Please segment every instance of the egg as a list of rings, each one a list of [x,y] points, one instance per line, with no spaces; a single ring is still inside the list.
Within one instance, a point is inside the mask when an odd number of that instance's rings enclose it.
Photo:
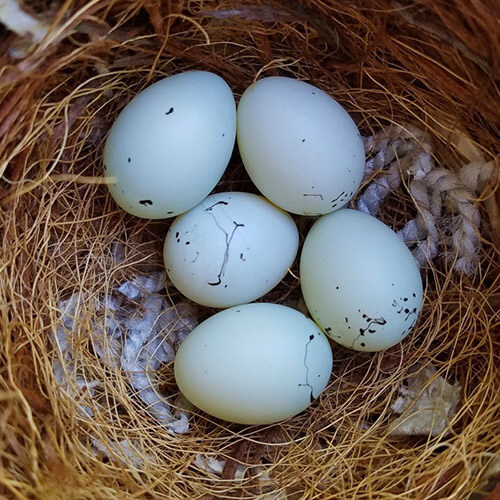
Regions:
[[[285,77],[268,77],[258,81],[246,90],[240,100],[237,113],[237,138],[239,150],[245,167],[250,177],[262,194],[279,207],[295,214],[310,215],[326,214],[342,207],[353,197],[361,182],[364,170],[364,146],[356,125],[343,107],[326,93],[308,83]]]
[[[104,149],[104,172],[106,176],[115,177],[117,181],[109,186],[110,193],[119,206],[135,216],[153,219],[169,218],[189,210],[205,198],[219,181],[229,161],[234,147],[236,130],[236,110],[233,94],[223,79],[213,73],[201,71],[190,71],[171,76],[149,86],[130,101],[121,112],[111,128]]]
[[[326,386],[332,369],[332,353],[328,341],[317,325],[300,312],[282,305],[263,303],[255,303],[230,308],[211,316],[192,331],[181,345],[175,359],[175,378],[181,392],[191,403],[212,416],[228,421],[243,424],[269,424],[289,418],[304,410],[319,396]]]
[[[190,211],[178,217],[169,228],[164,245],[164,258],[168,276],[174,285],[188,298],[203,305],[222,308],[253,301],[267,293],[281,281],[294,261],[298,250],[299,237],[297,228],[291,216],[273,205],[261,196],[242,192],[228,192],[211,195]]]
[[[404,243],[389,227],[370,215],[349,209],[343,209],[337,212],[323,216],[312,227],[305,240],[300,261],[300,278],[304,300],[312,316],[325,333],[341,345],[360,351],[377,351],[389,348],[404,339],[416,323],[422,306],[423,292],[421,276],[413,256]]]

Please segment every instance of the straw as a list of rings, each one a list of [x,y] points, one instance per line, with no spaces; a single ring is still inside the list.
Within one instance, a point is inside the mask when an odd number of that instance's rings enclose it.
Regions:
[[[238,97],[257,78],[277,74],[306,80],[328,92],[352,114],[364,136],[382,133],[390,127],[416,127],[431,139],[435,164],[456,173],[469,162],[471,146],[498,169],[500,48],[498,9],[493,0],[393,2],[382,0],[325,2],[320,0],[268,2],[198,0],[146,1],[79,0],[53,4],[34,0],[24,10],[49,31],[41,41],[26,38],[23,52],[8,53],[22,41],[17,34],[3,31],[0,40],[0,228],[2,239],[0,270],[0,496],[19,499],[220,499],[224,498],[313,499],[467,498],[474,492],[484,495],[493,489],[500,442],[498,429],[500,404],[500,272],[498,180],[487,181],[471,202],[481,215],[479,267],[470,277],[453,269],[454,255],[439,256],[422,269],[425,285],[425,306],[414,332],[400,345],[380,354],[359,354],[334,345],[334,370],[327,390],[311,408],[286,422],[267,427],[249,427],[223,423],[193,409],[189,433],[176,436],[156,422],[141,399],[132,396],[129,376],[97,360],[92,344],[94,329],[105,326],[94,305],[123,283],[163,269],[161,248],[170,221],[144,221],[120,211],[107,193],[100,162],[106,133],[122,107],[143,88],[161,78],[188,69],[205,69],[222,75]],[[461,391],[458,409],[439,436],[391,436],[397,416],[392,408],[405,380],[428,369]],[[73,362],[92,380],[103,380],[96,393],[102,408],[91,420],[80,411],[93,390],[73,379],[72,391],[61,392],[52,368],[57,355],[53,339],[60,321],[59,303],[77,293],[85,297],[73,342]],[[418,214],[410,191],[404,182],[385,197],[377,216],[397,231]],[[297,305],[300,299],[296,265],[284,281],[263,300]],[[217,189],[255,191],[236,154]],[[159,389],[175,398],[177,393],[171,362],[158,373]],[[174,310],[186,300],[169,285],[162,295]],[[312,221],[297,219],[303,238]],[[214,312],[201,308],[199,321]],[[116,244],[123,250],[117,259]]]

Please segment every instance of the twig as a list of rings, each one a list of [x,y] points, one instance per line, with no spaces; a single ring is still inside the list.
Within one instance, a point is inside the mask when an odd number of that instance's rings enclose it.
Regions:
[[[239,18],[249,20],[256,20],[264,22],[273,22],[294,19],[291,13],[285,10],[279,9],[271,5],[257,6],[248,6],[240,6],[232,9],[218,10],[212,10],[200,11],[197,15],[212,17],[216,19],[226,19]]]
[[[402,5],[398,2],[393,0],[392,4],[394,8],[408,23],[425,31],[448,43],[465,56],[479,66],[486,72],[491,73],[493,68],[485,61],[475,54],[460,41],[452,37],[431,25],[417,20],[409,13],[409,8]]]
[[[279,8],[271,5],[257,6],[239,6],[233,9],[200,11],[198,15],[212,17],[216,19],[226,19],[239,18],[249,20],[256,20],[264,22],[291,21],[295,20],[306,21],[314,28],[320,37],[324,39],[333,50],[342,49],[337,31],[332,28],[318,12],[295,1],[289,0],[283,0],[284,4]]]

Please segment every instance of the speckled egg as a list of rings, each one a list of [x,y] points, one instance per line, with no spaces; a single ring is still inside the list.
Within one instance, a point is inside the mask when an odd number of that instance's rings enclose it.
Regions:
[[[247,89],[242,96],[238,106],[237,140],[243,163],[249,175],[262,194],[278,206],[290,212],[305,215],[318,215],[328,213],[341,208],[353,197],[361,182],[364,170],[364,149],[361,137],[355,124],[344,108],[326,93],[307,83],[286,77],[268,77],[258,81]]]
[[[290,215],[273,205],[261,196],[240,192],[228,192],[211,195],[190,211],[178,217],[172,224],[167,234],[164,247],[164,256],[167,273],[171,281],[185,296],[198,303],[213,307],[227,307],[252,301],[266,294],[282,280],[295,259],[298,249],[299,238],[296,226]]]
[[[304,410],[319,396],[326,386],[332,369],[332,352],[327,339],[315,324],[303,314],[291,308],[275,304],[258,303],[238,306],[222,311],[206,320],[193,330],[184,341],[177,353],[174,366],[175,378],[180,390],[191,403],[211,415],[232,422],[246,424],[269,424],[289,418]]]
[[[134,215],[145,218],[158,219],[173,217],[192,208],[205,198],[219,181],[230,159],[234,146],[236,130],[236,112],[234,98],[230,89],[223,79],[213,73],[201,71],[189,71],[165,78],[148,87],[129,102],[121,112],[111,128],[104,149],[104,174],[116,178],[116,183],[109,186],[110,193],[121,208]]]
[[[390,228],[374,217],[358,211],[343,209],[337,212],[321,217],[313,226],[305,240],[300,262],[300,276],[303,296],[311,315],[327,335],[340,344],[359,351],[379,351],[395,345],[407,336],[417,321],[423,303],[423,288],[419,270],[411,253],[405,244]]]

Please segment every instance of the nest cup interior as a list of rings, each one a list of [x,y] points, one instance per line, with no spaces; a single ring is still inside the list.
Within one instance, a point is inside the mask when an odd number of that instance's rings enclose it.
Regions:
[[[347,109],[366,137],[394,126],[419,128],[431,136],[436,164],[455,171],[467,162],[466,144],[474,144],[489,161],[498,153],[500,106],[498,87],[500,35],[494,7],[485,2],[391,2],[387,1],[250,3],[203,1],[101,1],[56,3],[29,2],[34,14],[52,23],[48,33],[35,49],[17,61],[10,50],[19,40],[5,30],[0,36],[0,134],[2,269],[0,276],[1,365],[0,494],[22,498],[205,498],[287,498],[468,498],[474,492],[488,493],[488,470],[500,447],[498,430],[500,381],[499,362],[500,290],[499,221],[495,182],[473,201],[481,215],[479,267],[468,276],[453,269],[454,256],[442,249],[432,264],[422,267],[426,299],[416,330],[401,344],[385,352],[362,354],[334,345],[334,367],[328,388],[308,410],[278,425],[255,427],[228,424],[193,410],[188,434],[174,435],[149,416],[146,405],[133,395],[123,370],[107,366],[96,358],[93,331],[106,320],[96,313],[96,303],[128,278],[163,270],[162,246],[170,221],[142,221],[117,208],[103,184],[102,153],[107,131],[125,104],[144,88],[159,79],[189,69],[211,70],[226,79],[237,99],[256,78],[277,74],[305,80],[328,92]],[[436,436],[390,436],[395,393],[409,374],[432,365],[448,382],[461,384],[460,405],[446,432]],[[70,387],[62,392],[54,377],[53,364],[57,356],[53,340],[60,317],[59,303],[77,292],[84,297],[73,336],[75,366],[90,380],[100,380],[97,398],[89,397],[88,388],[69,378]],[[418,212],[405,182],[383,202],[378,217],[397,231]],[[236,152],[216,191],[255,191]],[[300,297],[297,263],[285,280],[262,300],[295,305]],[[173,405],[178,400],[171,362],[160,370],[160,388]],[[164,293],[173,311],[187,301],[171,286]],[[195,457],[225,461],[221,471],[206,470]],[[92,405],[97,400],[100,406],[91,419],[81,413],[81,404]],[[312,220],[296,217],[303,240]],[[134,455],[112,445],[125,440],[133,445]],[[458,129],[468,138],[465,142],[452,139]],[[103,452],[92,446],[94,438],[106,444]],[[200,321],[214,312],[199,307]],[[237,476],[241,463],[247,467],[244,477]]]

